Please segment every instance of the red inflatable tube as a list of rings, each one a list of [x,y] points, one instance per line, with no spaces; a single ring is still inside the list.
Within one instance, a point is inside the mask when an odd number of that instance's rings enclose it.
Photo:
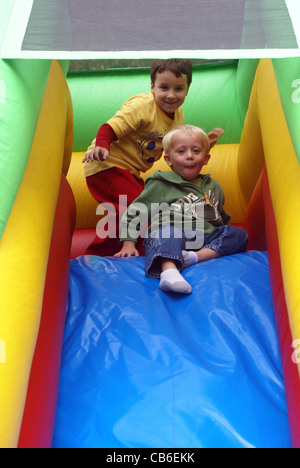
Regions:
[[[54,224],[45,285],[43,304],[40,328],[31,370],[26,402],[19,440],[19,448],[51,448],[54,427],[57,401],[61,355],[66,308],[68,291],[71,241],[75,225],[76,210],[74,197],[66,178],[62,175],[61,184]]]
[[[270,270],[270,276],[273,300],[276,325],[281,354],[281,358],[284,377],[287,404],[291,436],[292,442],[294,447],[300,447],[300,383],[297,365],[292,362],[292,354],[293,350],[291,345],[293,340],[291,334],[287,307],[285,298],[277,233],[276,223],[270,191],[266,166],[264,168],[251,198],[243,227],[247,230],[249,237],[248,250],[268,250]]]
[[[249,238],[248,246],[248,250],[253,250],[266,251],[267,249],[265,226],[265,215],[263,201],[263,171],[259,178],[251,198],[247,211],[244,223],[242,227],[248,232]]]
[[[276,224],[270,192],[267,173],[264,168],[262,185],[263,189],[263,201],[265,216],[266,234],[270,267],[270,274],[275,316],[276,323],[281,354],[282,365],[285,385],[287,405],[292,443],[294,448],[300,448],[300,380],[297,366],[292,360],[292,354],[293,350],[292,345],[293,340],[290,329],[288,313],[285,299],[278,240],[277,233]]]

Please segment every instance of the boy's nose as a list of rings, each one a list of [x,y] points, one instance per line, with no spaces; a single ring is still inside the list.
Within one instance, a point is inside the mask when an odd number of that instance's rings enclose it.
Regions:
[[[168,97],[169,99],[173,99],[177,97],[176,96],[175,90],[169,89],[168,93]]]

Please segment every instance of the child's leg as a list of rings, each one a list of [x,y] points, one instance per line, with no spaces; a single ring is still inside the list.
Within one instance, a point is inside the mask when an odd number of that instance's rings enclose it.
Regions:
[[[189,294],[192,292],[192,288],[185,280],[180,273],[183,268],[182,251],[184,240],[181,232],[181,236],[175,235],[175,229],[169,226],[165,226],[157,231],[151,233],[148,238],[144,240],[145,260],[145,268],[147,276],[160,279],[160,288],[164,291],[171,291],[180,293]]]
[[[100,172],[86,178],[87,185],[93,197],[100,203],[108,203],[112,206],[112,210],[108,212],[107,218],[108,222],[108,226],[116,226],[116,236],[107,236],[104,240],[97,236],[87,250],[87,254],[104,256],[113,255],[121,249],[122,245],[119,240],[119,217],[124,213],[127,208],[141,193],[145,184],[142,179],[138,179],[129,172],[117,167]],[[126,204],[120,206],[120,195],[127,195]],[[140,240],[138,247],[140,254],[143,254],[142,243]]]
[[[247,248],[248,240],[248,236],[247,232],[243,229],[228,225],[216,229],[210,234],[204,238],[204,243],[203,250],[207,249],[211,249],[216,252],[218,257],[227,256],[239,253],[245,252]]]
[[[185,251],[185,250],[182,252],[183,258],[184,267],[187,268],[200,262],[201,262],[213,259],[218,258],[218,254],[215,250],[208,248],[204,248],[197,252],[191,251]]]
[[[231,226],[223,226],[216,229],[210,234],[204,237],[204,244],[201,250],[196,252],[192,251],[183,251],[183,259],[184,267],[186,268],[197,263],[216,258],[243,252],[246,250],[248,241],[248,236],[245,230]]]

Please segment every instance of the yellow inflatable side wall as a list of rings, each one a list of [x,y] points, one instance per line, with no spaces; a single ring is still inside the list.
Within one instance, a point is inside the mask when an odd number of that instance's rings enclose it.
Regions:
[[[48,85],[45,95],[26,171],[5,231],[0,243],[0,326],[2,343],[5,343],[5,363],[0,364],[0,447],[17,447],[32,360],[39,328],[44,289],[44,285],[54,218],[60,184],[62,170],[66,171],[71,157],[73,137],[73,124],[71,99],[64,75],[58,63],[52,62]]]
[[[284,285],[286,302],[288,310],[291,332],[294,339],[300,339],[300,290],[299,286],[300,274],[300,246],[299,242],[300,220],[298,214],[300,210],[300,167],[287,125],[280,98],[273,66],[271,60],[265,60],[260,63],[257,74],[257,87],[253,90],[257,97],[257,109],[263,137],[263,144],[271,194],[276,220],[280,252],[282,273]]]

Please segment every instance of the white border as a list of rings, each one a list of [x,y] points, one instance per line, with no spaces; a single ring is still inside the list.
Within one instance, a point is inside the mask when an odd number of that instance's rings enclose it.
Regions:
[[[114,59],[141,59],[172,58],[211,59],[221,60],[240,59],[283,58],[300,57],[300,48],[296,49],[254,49],[220,50],[169,50],[147,51],[95,51],[29,51],[15,50],[11,49],[2,51],[2,59],[46,59],[51,60],[55,59],[60,60],[81,60]]]
[[[22,45],[33,4],[34,0],[15,0],[14,6],[12,12],[8,25],[5,37],[3,41],[1,52],[1,58],[23,58],[22,50]]]
[[[286,5],[288,9],[291,20],[293,25],[294,31],[298,44],[298,49],[300,46],[300,0],[285,0]]]
[[[15,0],[14,6],[3,43],[1,54],[1,58],[8,59],[45,59],[80,60],[103,59],[144,59],[167,58],[178,57],[196,59],[232,59],[251,58],[255,59],[262,58],[279,58],[300,57],[300,0],[286,0],[286,4],[290,14],[298,44],[298,49],[254,49],[220,50],[169,50],[147,51],[85,51],[22,51],[22,45],[34,0]]]

